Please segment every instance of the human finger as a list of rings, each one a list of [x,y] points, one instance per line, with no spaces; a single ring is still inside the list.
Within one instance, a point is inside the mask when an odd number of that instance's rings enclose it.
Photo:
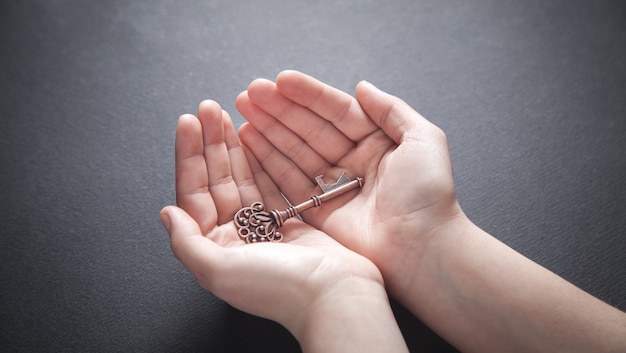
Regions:
[[[198,111],[198,117],[202,125],[204,148],[204,156],[206,164],[208,179],[208,189],[214,201],[218,217],[218,224],[222,224],[229,221],[234,213],[241,207],[241,202],[238,189],[232,175],[231,162],[225,140],[224,117],[224,112],[216,102],[209,100],[200,103]]]
[[[264,190],[275,190],[280,196],[280,191],[290,200],[298,202],[311,196],[316,187],[308,176],[298,166],[294,161],[288,158],[279,151],[259,132],[250,124],[245,124],[241,126],[239,131],[242,143],[243,143],[249,156],[250,166],[252,170],[259,189],[266,193]],[[270,196],[273,201],[277,198],[272,194],[268,195],[264,194],[265,197]],[[281,189],[275,188],[268,188],[272,185],[279,185]]]
[[[274,147],[289,159],[298,163],[298,167],[311,179],[317,175],[322,171],[330,167],[330,163],[313,149],[295,133],[289,129],[279,121],[254,104],[250,99],[247,91],[240,94],[237,100],[237,108],[248,121],[253,126],[255,130],[262,134]],[[242,139],[247,138],[246,134],[249,129],[244,128],[238,133]],[[255,141],[247,144],[253,150],[257,149]],[[265,141],[258,141],[261,143]]]
[[[203,281],[200,277],[204,277],[204,281],[211,276],[211,272],[216,262],[220,263],[219,254],[219,250],[220,246],[204,236],[204,234],[193,218],[183,210],[174,206],[167,206],[161,210],[160,215],[161,220],[164,226],[170,235],[170,243],[172,251],[178,260],[193,274],[197,277],[199,281]]]
[[[429,132],[438,128],[423,117],[401,99],[383,91],[366,81],[362,81],[357,85],[356,92],[357,100],[374,123],[380,127],[397,145],[401,144],[403,140],[408,138],[413,139],[420,139],[429,134],[424,134],[425,130]]]
[[[202,233],[206,233],[217,220],[215,206],[208,188],[208,180],[206,162],[204,157],[203,146],[202,127],[198,119],[194,115],[187,114],[180,117],[177,125],[175,145],[176,183],[176,195],[177,205],[183,209],[198,223]]]
[[[288,195],[281,191],[272,178],[267,172],[251,151],[244,145],[243,147],[248,159],[250,163],[250,167],[254,176],[255,180],[261,191],[263,203],[265,207],[265,211],[269,211],[275,209],[283,210],[293,205],[290,200]],[[278,230],[283,234],[285,242],[289,242],[300,238],[300,236],[307,233],[302,231],[302,229],[298,227],[294,227],[294,223],[297,219],[290,219]]]
[[[224,123],[225,141],[231,163],[232,175],[239,192],[241,206],[246,206],[261,198],[260,192],[257,186],[252,173],[245,153],[241,145],[231,119],[228,114],[224,111]]]
[[[329,121],[307,108],[296,103],[282,95],[278,90],[275,83],[264,79],[257,79],[250,84],[247,93],[250,100],[257,106],[279,121],[285,126],[299,136],[313,149],[325,159],[331,163],[335,163],[354,147],[354,142],[348,138]],[[328,143],[332,140],[332,144]]]
[[[324,83],[310,76],[300,72],[291,70],[287,70],[278,74],[276,81],[276,85],[279,92],[286,97],[302,106],[307,108],[331,123],[345,136],[354,142],[358,142],[379,128],[373,123],[362,109],[354,97],[338,89]]]

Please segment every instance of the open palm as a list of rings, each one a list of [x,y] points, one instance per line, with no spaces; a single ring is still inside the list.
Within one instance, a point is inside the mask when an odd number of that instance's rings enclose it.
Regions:
[[[239,309],[286,324],[318,295],[345,277],[355,276],[382,283],[380,272],[369,260],[347,249],[325,234],[298,220],[289,220],[281,230],[285,236],[283,243],[245,244],[238,234],[232,219],[237,210],[256,201],[262,201],[269,207],[286,207],[278,189],[253,156],[248,160],[239,142],[229,116],[216,102],[206,101],[199,106],[198,117],[186,114],[179,119],[176,136],[176,194],[178,207],[168,206],[162,210],[162,219],[171,236],[171,244],[174,254],[195,277],[202,286]]]
[[[401,100],[385,93],[364,82],[357,85],[356,98],[298,72],[286,71],[278,75],[276,83],[266,80],[256,80],[238,97],[237,107],[250,123],[240,129],[241,140],[247,145],[284,194],[294,203],[303,201],[320,191],[311,180],[322,173],[331,179],[336,177],[343,171],[365,178],[363,190],[355,196],[346,196],[302,214],[306,221],[337,239],[343,244],[373,260],[387,277],[403,276],[402,269],[416,264],[406,264],[406,248],[423,252],[429,236],[443,222],[462,214],[455,197],[452,174],[445,135]]]

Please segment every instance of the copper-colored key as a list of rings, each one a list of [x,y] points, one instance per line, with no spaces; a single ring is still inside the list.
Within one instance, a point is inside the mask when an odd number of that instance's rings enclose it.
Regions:
[[[322,181],[323,176],[319,176],[315,178],[323,193],[312,197],[308,200],[295,206],[291,206],[286,209],[281,211],[276,209],[269,212],[265,211],[263,203],[259,202],[255,202],[249,207],[244,207],[237,212],[234,217],[234,221],[237,228],[239,236],[248,243],[274,241],[274,242],[281,241],[283,237],[282,233],[277,231],[284,223],[288,219],[294,217],[307,210],[314,207],[318,207],[326,201],[341,195],[354,189],[362,187],[363,183],[363,179],[359,177],[352,180],[343,172],[339,179],[334,184],[326,184]]]

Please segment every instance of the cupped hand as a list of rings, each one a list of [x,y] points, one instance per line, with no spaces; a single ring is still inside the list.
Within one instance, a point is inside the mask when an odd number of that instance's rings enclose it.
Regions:
[[[200,285],[240,310],[277,321],[288,328],[299,325],[299,320],[305,320],[317,298],[325,295],[343,281],[357,279],[382,284],[381,274],[371,261],[347,249],[325,234],[296,219],[289,220],[281,230],[285,237],[282,243],[247,244],[239,237],[232,218],[237,210],[256,201],[263,201],[268,208],[281,208],[286,206],[277,187],[250,153],[247,159],[245,150],[240,144],[229,116],[214,101],[206,101],[200,104],[198,116],[184,115],[179,119],[176,134],[176,197],[178,206],[167,206],[161,212],[162,222],[170,234],[172,251],[181,262],[196,278]]]
[[[345,245],[372,260],[381,270],[392,291],[402,291],[408,284],[403,282],[407,271],[413,271],[430,240],[445,222],[464,216],[456,200],[450,160],[445,136],[441,130],[422,117],[401,99],[383,92],[367,82],[360,82],[356,89],[356,98],[299,72],[286,71],[279,74],[275,83],[264,79],[255,80],[238,98],[237,107],[250,123],[242,127],[239,132],[242,142],[247,145],[275,183],[291,202],[296,203],[303,201],[320,191],[312,181],[320,173],[335,179],[342,170],[365,179],[363,191],[355,192],[303,214],[305,220],[333,237]]]

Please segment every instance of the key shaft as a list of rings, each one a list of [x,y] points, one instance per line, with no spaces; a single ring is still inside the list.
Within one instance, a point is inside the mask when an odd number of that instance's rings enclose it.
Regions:
[[[356,179],[332,189],[319,195],[315,195],[308,200],[300,204],[288,208],[284,210],[272,210],[270,213],[277,228],[281,228],[285,221],[311,208],[318,207],[323,203],[357,188],[361,188],[363,184],[363,178],[357,177]]]

